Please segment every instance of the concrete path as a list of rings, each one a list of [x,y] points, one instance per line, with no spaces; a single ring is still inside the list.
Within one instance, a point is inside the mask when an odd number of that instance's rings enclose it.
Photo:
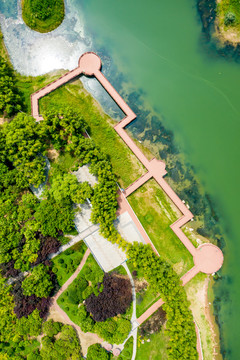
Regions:
[[[133,311],[131,320],[132,328],[132,329],[128,337],[125,341],[124,344],[125,344],[130,337],[133,336],[133,351],[131,360],[135,360],[135,359],[137,352],[137,331],[138,329],[134,325],[137,319],[136,316],[136,294],[134,282],[132,275],[126,263],[126,261],[123,265],[125,269],[126,270],[130,280],[132,288],[133,306]]]
[[[115,130],[135,155],[139,159],[148,172],[127,188],[125,194],[121,194],[120,203],[120,213],[125,208],[130,214],[138,227],[139,231],[142,227],[141,233],[147,243],[150,243],[156,253],[157,252],[130,206],[128,202],[123,199],[128,196],[136,190],[147,181],[153,177],[182,214],[181,218],[172,224],[171,228],[180,240],[193,256],[195,266],[182,278],[183,284],[192,279],[199,271],[210,274],[219,270],[223,263],[223,255],[221,250],[215,245],[206,243],[200,246],[196,249],[186,235],[182,232],[181,227],[193,218],[193,215],[169,185],[163,178],[167,173],[165,169],[165,163],[155,158],[149,161],[124,129],[128,124],[136,118],[135,114],[125,102],[101,72],[101,60],[94,52],[89,52],[82,55],[79,60],[78,67],[31,95],[32,114],[38,122],[43,119],[39,113],[39,107],[38,103],[39,99],[52,91],[65,84],[69,81],[82,74],[95,77],[118,105],[126,116],[115,126]],[[153,310],[154,310],[160,303],[159,300]],[[198,357],[202,358],[200,352]]]
[[[124,213],[127,211],[131,217],[138,229],[144,240],[146,244],[150,244],[154,252],[159,256],[159,254],[143,227],[134,211],[126,198],[123,193],[119,193],[118,202],[119,207],[118,208],[117,215],[119,215]]]
[[[58,251],[58,252],[50,254],[47,258],[52,259],[72,246],[77,243],[81,240],[85,239],[85,238],[100,229],[98,224],[96,225],[94,224],[89,227],[74,237],[66,244],[61,246]]]

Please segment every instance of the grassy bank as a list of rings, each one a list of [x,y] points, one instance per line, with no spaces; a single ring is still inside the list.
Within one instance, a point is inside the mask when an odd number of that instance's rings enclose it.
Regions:
[[[238,0],[219,0],[217,3],[217,12],[216,23],[218,31],[222,40],[227,40],[233,43],[240,43],[240,4]]]
[[[51,31],[57,28],[62,22],[64,18],[64,0],[22,0],[21,5],[22,3],[22,17],[27,26],[28,26],[33,30],[37,31],[41,33],[46,33]]]

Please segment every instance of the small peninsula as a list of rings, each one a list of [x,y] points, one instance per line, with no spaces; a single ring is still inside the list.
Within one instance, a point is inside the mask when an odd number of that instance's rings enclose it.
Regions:
[[[240,41],[240,5],[239,1],[233,0],[216,0],[216,12],[215,27],[218,38],[223,42],[228,42],[233,45],[237,45]]]
[[[65,12],[64,4],[64,0],[21,0],[22,8],[22,17],[27,26],[36,31],[42,33],[46,33],[52,31],[58,27],[62,22],[64,18]]]

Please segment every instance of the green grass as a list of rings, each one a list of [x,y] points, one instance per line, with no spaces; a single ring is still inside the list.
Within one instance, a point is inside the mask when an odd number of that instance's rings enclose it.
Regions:
[[[144,341],[143,345],[139,340],[137,351],[136,360],[141,360],[145,359],[152,360],[166,360],[167,358],[166,350],[166,346],[168,342],[165,335],[163,330],[159,331],[161,332],[155,333],[149,336],[150,342]]]
[[[42,20],[36,17],[36,14],[32,12],[31,5],[32,0],[23,0],[21,1],[22,5],[22,15],[23,19],[27,26],[28,26],[33,30],[43,33],[46,33],[51,31],[57,28],[62,22],[64,18],[65,11],[64,10],[64,0],[55,0],[55,4],[52,6],[51,13],[45,20]]]
[[[17,73],[18,72],[15,73],[16,77],[16,85],[22,94],[24,101],[26,105],[25,111],[29,114],[31,114],[31,97],[30,99],[31,94],[50,83],[60,77],[63,72],[63,71],[60,71],[60,70],[50,74],[41,75],[36,77],[28,76],[24,76]]]
[[[157,301],[160,297],[149,285],[146,289],[136,293],[136,312],[137,318],[143,314],[147,309]],[[137,272],[137,279],[141,280],[145,280],[143,274],[140,269]],[[128,263],[128,267],[132,273],[135,269],[136,270],[133,265],[129,260]]]
[[[87,249],[87,247],[83,241],[80,241],[54,258],[52,259],[53,265],[54,263],[53,270],[57,277],[57,281],[61,287],[69,278],[75,271],[81,262],[82,259]]]
[[[110,271],[110,273],[113,273],[114,272],[120,275],[127,275],[127,272],[125,268],[121,265],[117,267]]]
[[[175,271],[181,276],[193,266],[193,260],[191,255],[171,229],[170,225],[179,218],[172,208],[164,193],[154,180],[150,180],[150,181],[132,194],[128,199],[143,226],[162,258],[174,266]]]
[[[4,41],[3,35],[1,31],[1,27],[0,29],[0,56],[4,58],[9,64],[9,65],[13,66],[12,65],[10,61],[9,55],[6,48]]]
[[[102,151],[110,157],[114,172],[118,176],[118,180],[122,186],[127,186],[137,179],[142,174],[143,168],[136,158],[132,154],[130,150],[125,145],[113,128],[114,121],[102,112],[94,105],[92,97],[86,94],[80,82],[77,84],[68,84],[56,90],[40,100],[40,112],[43,113],[48,106],[71,106],[81,111],[84,118],[91,130],[90,134],[96,145],[100,147]]]
[[[123,352],[122,350],[120,357],[119,355],[118,359],[121,360],[131,360],[133,351],[133,337],[131,336],[127,341],[124,346]]]
[[[240,36],[240,4],[238,0],[222,0],[219,2],[217,2],[217,17],[219,24],[224,30],[225,31],[229,29],[230,29],[239,34]],[[235,16],[235,20],[234,22],[227,25],[225,22],[225,18],[228,13],[233,13]]]
[[[149,286],[147,289],[140,294],[141,293],[137,293],[136,298],[137,305],[136,310],[136,314],[137,318],[139,317],[151,306],[159,299],[160,299],[160,296],[156,295],[156,291],[155,293]]]
[[[78,319],[77,312],[78,308],[78,304],[74,304],[69,301],[68,296],[68,292],[70,289],[75,287],[75,286],[78,282],[79,278],[83,276],[88,270],[89,269],[94,272],[100,271],[100,269],[97,263],[93,257],[94,256],[90,255],[82,269],[76,278],[69,286],[60,296],[57,301],[58,305],[66,312],[69,317],[75,324],[80,325]]]
[[[70,171],[77,170],[81,164],[80,163],[78,158],[73,157],[68,153],[64,153],[66,154],[61,154],[56,160],[52,161],[51,162],[50,177],[54,171],[58,171],[58,169],[64,172],[65,173],[69,173]]]

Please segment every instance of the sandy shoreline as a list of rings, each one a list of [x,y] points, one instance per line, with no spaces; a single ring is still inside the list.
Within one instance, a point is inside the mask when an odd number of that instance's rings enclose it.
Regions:
[[[205,294],[205,305],[206,303],[205,310],[205,315],[210,325],[212,336],[212,342],[214,346],[214,351],[213,356],[214,354],[214,360],[221,360],[223,359],[220,351],[220,333],[219,328],[214,315],[213,308],[214,293],[213,290],[214,281],[212,277],[208,277],[208,279],[206,279]]]

